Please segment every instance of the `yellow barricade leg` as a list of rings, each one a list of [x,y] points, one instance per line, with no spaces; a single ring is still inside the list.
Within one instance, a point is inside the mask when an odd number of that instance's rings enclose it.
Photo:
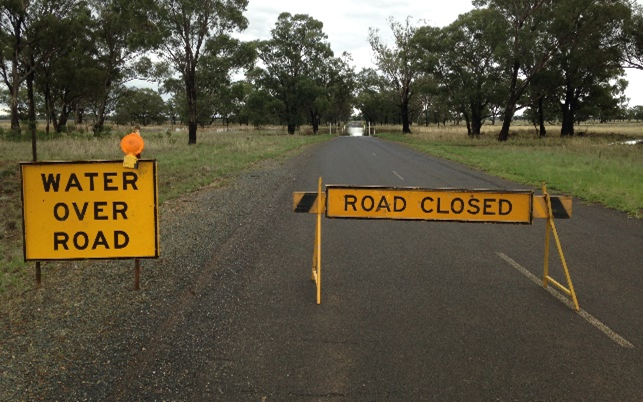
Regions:
[[[543,286],[546,288],[548,285],[547,278],[549,275],[549,262],[550,248],[551,230],[551,226],[550,221],[551,217],[547,217],[546,227],[545,246],[544,269]]]
[[[323,210],[322,195],[322,178],[320,177],[318,182],[317,215],[314,250],[313,255],[313,263],[312,267],[311,280],[316,283],[317,297],[317,304],[321,304],[321,221]]]
[[[546,288],[550,282],[566,294],[571,297],[576,311],[580,310],[578,302],[574,289],[569,271],[564,255],[561,244],[554,221],[552,208],[550,199],[546,189],[546,185],[543,181],[542,188],[543,194],[547,202],[547,206],[549,215],[547,219],[546,228],[545,259],[543,285]],[[553,233],[556,243],[559,255],[567,281],[568,288],[566,288],[555,280],[549,275],[549,263],[550,241],[550,231]]]
[[[318,183],[318,199],[317,228],[317,235],[318,241],[316,246],[317,248],[317,304],[321,304],[321,233],[322,211],[322,201],[321,203],[322,195],[322,179],[320,176]]]
[[[318,241],[317,234],[317,230],[315,233],[315,238],[313,254],[312,270],[311,275],[311,281],[315,281],[316,283],[316,277],[317,257],[317,246],[316,246]]]
[[[317,281],[316,277],[317,275],[318,253],[318,249],[317,245],[319,241],[319,234],[318,227],[319,223],[316,223],[315,236],[315,238],[313,250],[313,260],[312,265],[311,280],[315,282]]]

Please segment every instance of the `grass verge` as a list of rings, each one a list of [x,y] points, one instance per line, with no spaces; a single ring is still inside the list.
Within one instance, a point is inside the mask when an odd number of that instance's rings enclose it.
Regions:
[[[547,182],[548,187],[577,197],[628,213],[638,218],[643,218],[643,145],[615,145],[616,140],[623,140],[624,135],[609,128],[604,133],[596,129],[580,137],[563,139],[557,136],[541,139],[535,136],[532,128],[526,127],[513,132],[510,141],[500,144],[490,130],[479,139],[469,139],[464,130],[436,130],[407,135],[383,133],[379,137],[405,144],[415,149],[435,156],[452,160],[483,170],[493,175],[532,186],[538,186],[543,181]],[[639,126],[639,133],[643,132]]]
[[[328,135],[308,136],[275,134],[275,132],[217,132],[199,131],[196,145],[188,145],[187,132],[143,132],[145,143],[144,158],[157,159],[159,166],[159,202],[163,202],[191,192],[205,186],[223,184],[236,173],[242,171],[263,160],[280,158],[307,145],[321,142],[333,138]],[[0,139],[0,298],[10,297],[31,287],[30,272],[23,261],[22,240],[22,210],[19,162],[32,160],[31,141],[10,141]],[[38,141],[38,160],[112,160],[124,158],[119,145],[123,132],[100,138],[94,137],[89,133]]]

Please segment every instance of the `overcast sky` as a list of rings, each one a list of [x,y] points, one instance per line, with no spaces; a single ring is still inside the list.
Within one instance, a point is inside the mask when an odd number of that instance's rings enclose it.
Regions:
[[[381,37],[385,37],[390,31],[387,20],[391,16],[401,22],[408,16],[412,16],[412,22],[419,26],[422,19],[429,25],[442,27],[456,20],[459,15],[473,9],[471,0],[320,0],[313,1],[298,0],[250,0],[245,16],[249,21],[249,28],[239,36],[242,40],[269,39],[271,30],[274,26],[280,13],[286,11],[292,14],[306,14],[322,22],[330,44],[336,56],[345,51],[352,55],[353,63],[358,71],[363,67],[373,67],[370,47],[367,42],[369,27],[379,28]],[[643,72],[636,70],[628,70],[627,75],[630,85],[626,93],[630,99],[630,106],[643,105]]]

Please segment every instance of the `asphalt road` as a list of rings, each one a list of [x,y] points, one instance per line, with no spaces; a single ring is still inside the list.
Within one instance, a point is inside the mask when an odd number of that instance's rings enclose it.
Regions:
[[[643,222],[614,211],[574,200],[573,219],[556,222],[582,311],[578,313],[530,279],[529,274],[542,278],[545,224],[513,225],[324,219],[322,223],[322,305],[316,305],[314,284],[309,280],[314,238],[315,216],[292,213],[292,192],[315,190],[320,176],[326,184],[512,189],[527,188],[375,138],[340,137],[292,160],[292,180],[279,184],[266,202],[248,214],[242,240],[230,239],[232,246],[213,249],[208,271],[230,266],[241,276],[234,288],[235,310],[224,322],[211,322],[223,282],[198,286],[192,300],[177,304],[169,320],[159,324],[159,335],[150,341],[147,355],[133,357],[110,398],[116,399],[167,399],[235,401],[344,400],[348,401],[485,400],[643,401]],[[552,276],[565,281],[556,254],[552,253]]]

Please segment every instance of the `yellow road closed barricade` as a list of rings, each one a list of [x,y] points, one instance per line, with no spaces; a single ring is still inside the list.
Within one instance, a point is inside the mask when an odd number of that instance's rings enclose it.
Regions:
[[[23,212],[24,257],[26,261],[134,258],[155,258],[159,256],[157,176],[157,165],[155,160],[141,160],[137,169],[124,169],[122,161],[52,162],[21,163]]]
[[[293,197],[293,208],[295,212],[317,214],[317,223],[313,256],[312,278],[317,286],[317,303],[321,304],[321,217],[323,213],[329,218],[411,220],[516,224],[532,224],[535,218],[547,219],[547,228],[545,242],[545,259],[543,283],[546,288],[551,283],[571,297],[577,312],[579,306],[554,222],[554,219],[571,219],[571,197],[561,196],[550,196],[543,182],[542,195],[534,195],[533,191],[523,190],[515,191],[511,190],[427,189],[411,187],[356,186],[336,185],[326,185],[326,191],[322,191],[322,181],[320,177],[317,192],[294,192]],[[551,232],[553,233],[567,282],[567,288],[549,276],[549,257]]]

